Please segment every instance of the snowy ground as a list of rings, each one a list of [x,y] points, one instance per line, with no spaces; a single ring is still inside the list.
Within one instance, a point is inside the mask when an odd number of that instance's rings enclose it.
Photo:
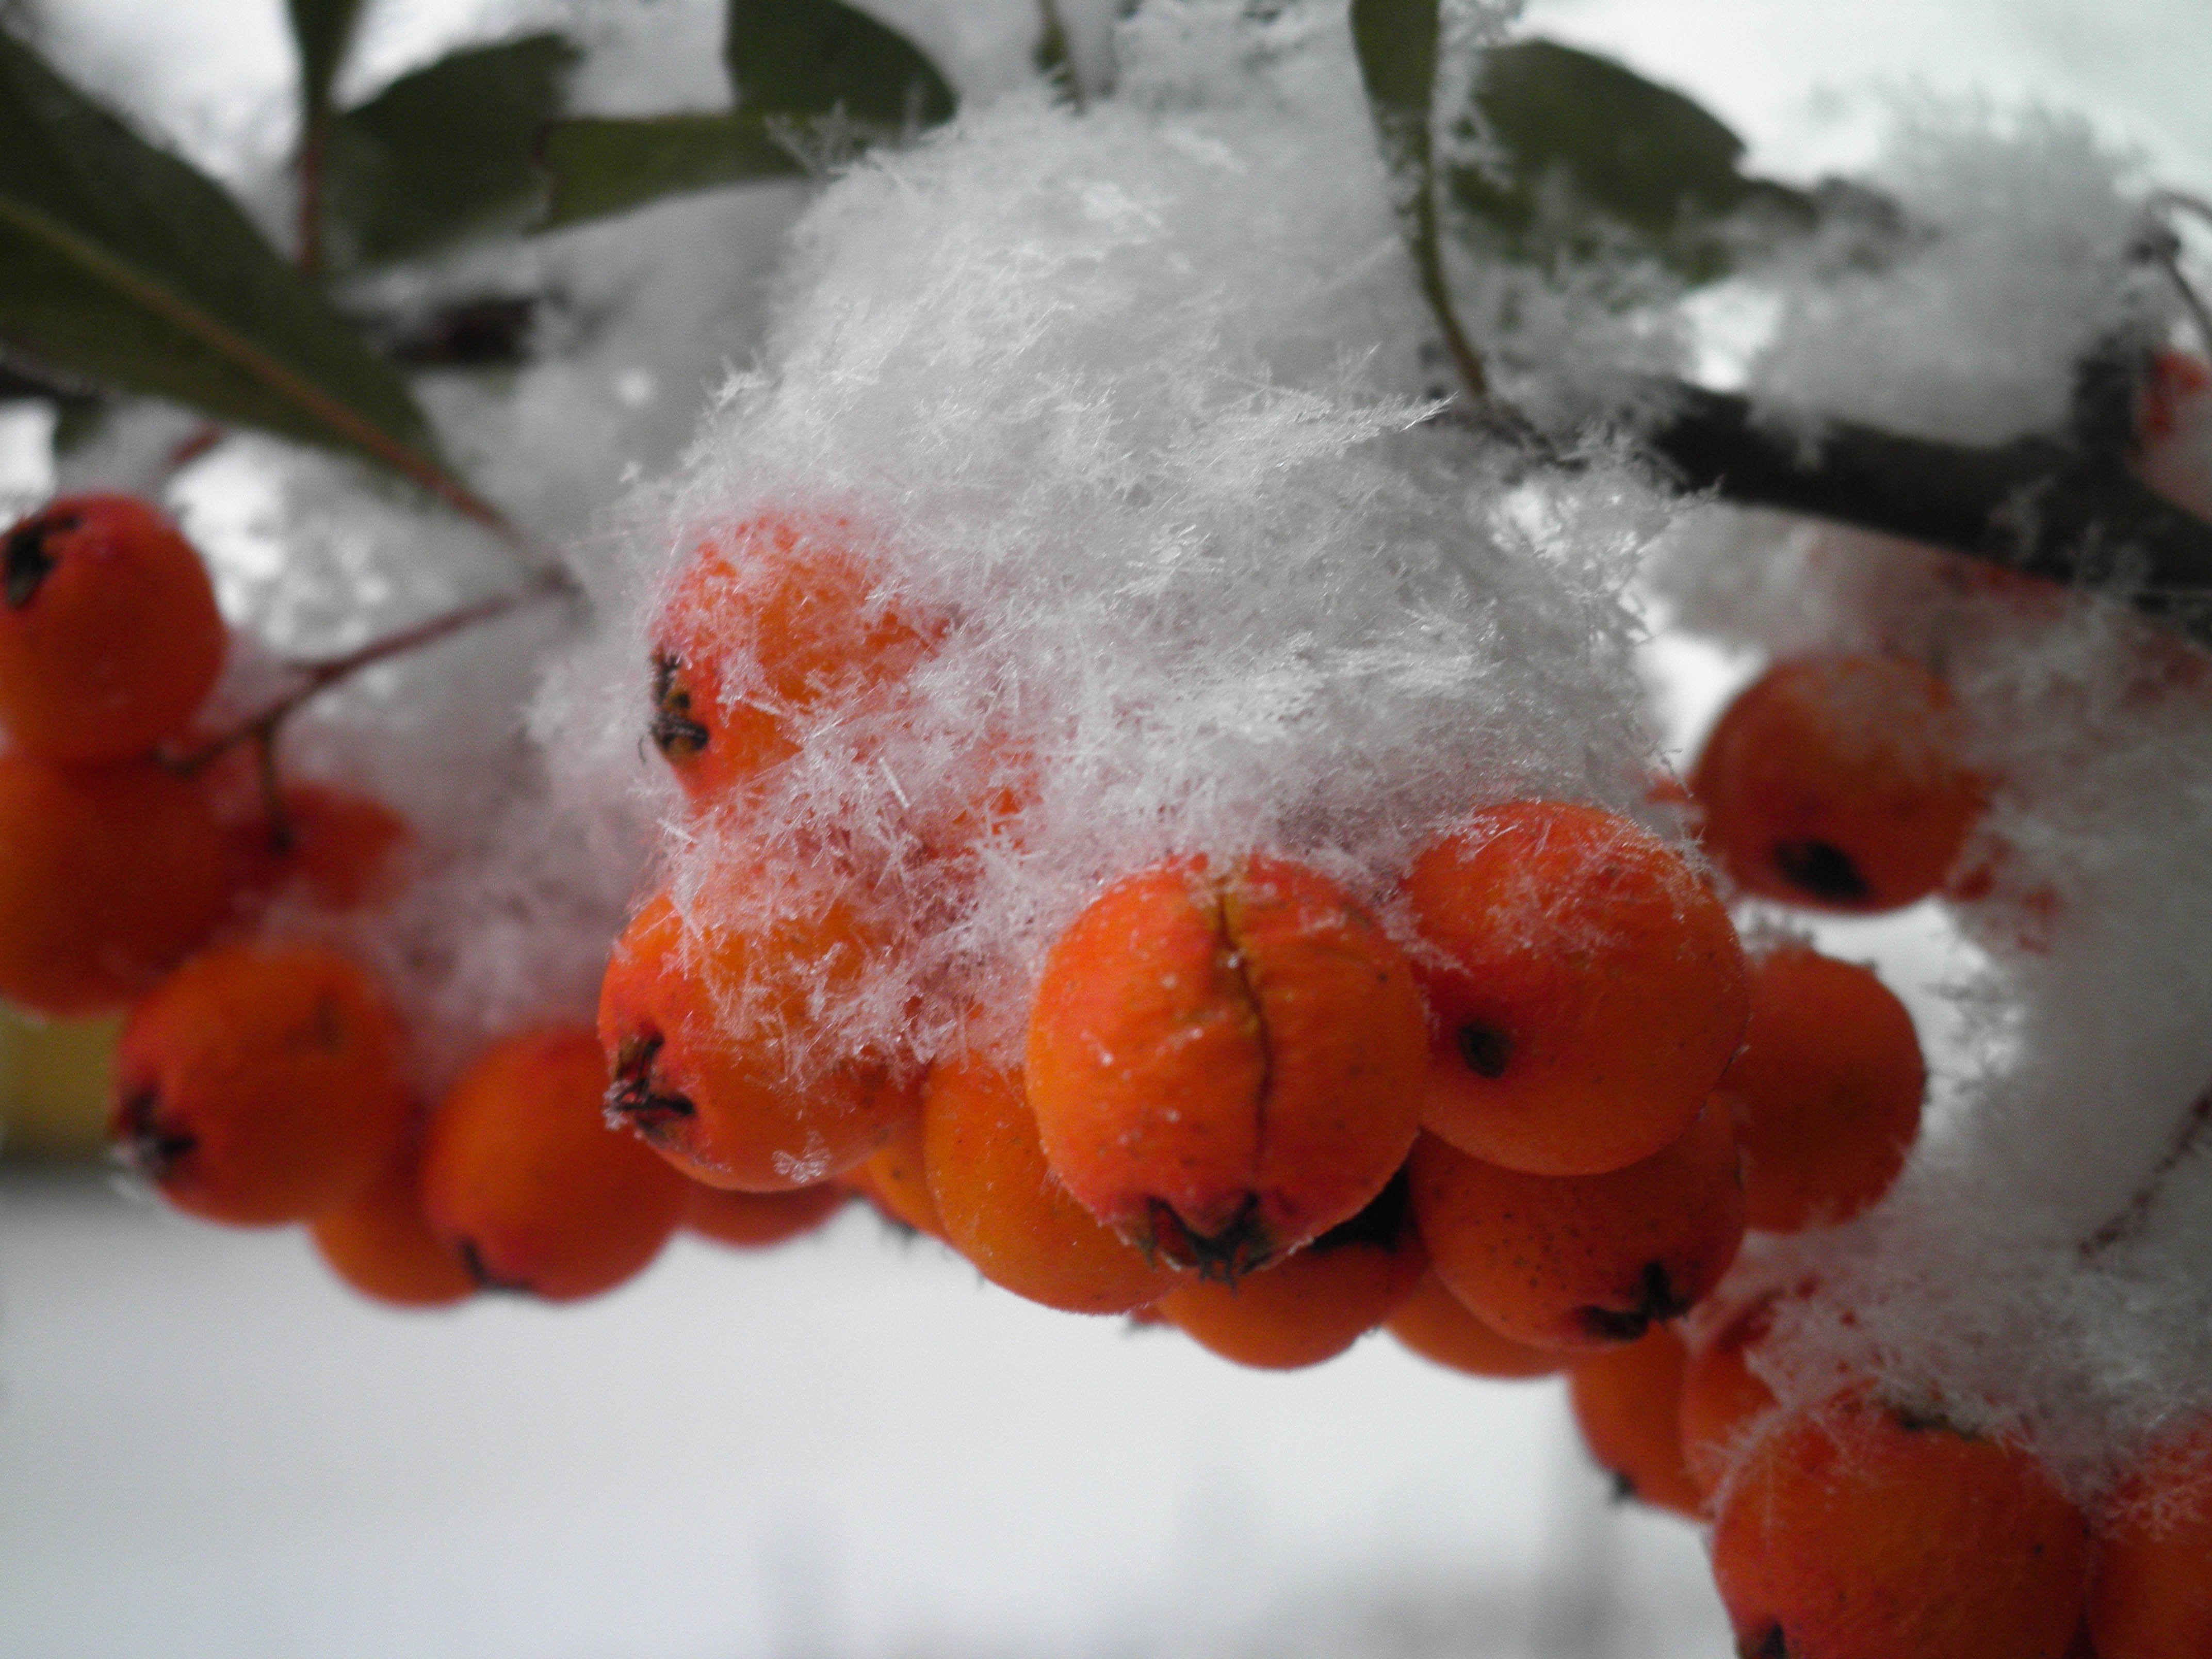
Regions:
[[[0,1655],[543,1659],[842,1659],[842,1656],[1490,1656],[1717,1659],[1728,1644],[1692,1528],[1613,1506],[1573,1440],[1558,1383],[1486,1384],[1434,1368],[1376,1338],[1329,1366],[1279,1377],[1237,1370],[1173,1335],[1049,1314],[992,1289],[933,1245],[895,1242],[859,1212],[821,1236],[761,1256],[682,1242],[641,1282],[595,1304],[561,1310],[492,1301],[443,1316],[397,1316],[349,1297],[325,1275],[301,1237],[203,1227],[117,1195],[97,1178],[14,1176],[0,1186]]]

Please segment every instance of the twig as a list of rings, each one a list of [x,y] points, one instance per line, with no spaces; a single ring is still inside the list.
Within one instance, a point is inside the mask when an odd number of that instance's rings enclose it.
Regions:
[[[547,599],[571,597],[578,592],[572,578],[557,568],[549,568],[522,586],[447,611],[336,656],[291,665],[297,681],[289,690],[194,750],[171,761],[172,769],[185,775],[200,770],[241,743],[252,741],[268,748],[284,720],[322,691],[368,667],[431,645]]]
[[[2166,1152],[2126,1203],[2112,1218],[2082,1240],[2079,1248],[2083,1256],[2094,1256],[2124,1242],[2139,1230],[2155,1205],[2166,1178],[2191,1153],[2212,1120],[2212,1089],[2195,1099]]]

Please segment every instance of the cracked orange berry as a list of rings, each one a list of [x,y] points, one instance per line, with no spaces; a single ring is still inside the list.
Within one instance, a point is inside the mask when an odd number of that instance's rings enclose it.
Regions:
[[[1231,1283],[1201,1279],[1177,1285],[1157,1302],[1157,1311],[1212,1352],[1238,1364],[1260,1369],[1290,1370],[1319,1364],[1346,1352],[1361,1336],[1380,1326],[1409,1297],[1427,1270],[1427,1257],[1413,1221],[1405,1177],[1401,1174],[1355,1217],[1326,1231],[1297,1252]]]
[[[740,1249],[759,1249],[775,1245],[817,1229],[848,1201],[852,1194],[843,1187],[830,1182],[781,1193],[757,1194],[716,1188],[693,1181],[687,1189],[684,1225],[690,1231],[722,1244]]]
[[[1554,1374],[1571,1362],[1570,1354],[1517,1342],[1494,1331],[1460,1303],[1431,1267],[1386,1322],[1386,1328],[1402,1345],[1431,1362],[1476,1376],[1502,1380],[1534,1378]]]
[[[1753,965],[1750,1016],[1742,1047],[1720,1085],[1719,1093],[1733,1114],[1744,1169],[1747,1224],[1783,1232],[1847,1220],[1877,1201],[1895,1181],[1918,1131],[1927,1071],[1910,1012],[1870,970],[1794,945],[1766,952]]]
[[[1726,911],[1690,862],[1626,817],[1589,805],[1529,800],[1481,810],[1418,858],[1403,890],[1422,951],[1415,961],[1431,1014],[1422,1127],[1466,1153],[1505,1168],[1551,1176],[1592,1175],[1635,1164],[1680,1137],[1698,1114],[1741,1038],[1747,1003],[1742,951]]]
[[[76,763],[118,762],[142,757],[182,729],[215,684],[227,653],[228,637],[200,556],[155,507],[135,498],[108,494],[63,497],[9,528],[0,540],[0,725],[23,751]]]
[[[2080,1626],[2089,1564],[2084,1520],[2031,1454],[2013,1443],[1957,1427],[1936,1413],[1887,1405],[1863,1388],[1778,1417],[1754,1442],[1719,1495],[1711,1548],[1715,1578],[1745,1659],[2063,1659]]]
[[[0,756],[0,998],[53,1017],[73,1017],[114,1009],[149,988],[209,935],[224,913],[228,895],[223,836],[199,791],[149,760],[76,769],[15,753]]]
[[[1732,1127],[1726,1110],[1714,1103],[1670,1146],[1624,1170],[1589,1176],[1544,1176],[1508,1170],[1469,1158],[1425,1133],[1414,1149],[1410,1170],[1417,1217],[1437,1272],[1456,1297],[1480,1319],[1510,1338],[1544,1347],[1586,1348],[1634,1340],[1653,1323],[1676,1318],[1711,1291],[1737,1253],[1744,1230],[1743,1200]]]
[[[709,1185],[769,1193],[812,1185],[862,1164],[919,1111],[919,1079],[905,1077],[885,1059],[857,1054],[803,1074],[794,1057],[817,1040],[817,994],[852,986],[877,944],[852,907],[834,894],[809,895],[768,915],[749,910],[738,924],[689,923],[665,891],[647,902],[617,942],[602,987],[599,1028],[612,1075],[606,1105],[676,1168]]]
[[[449,1305],[468,1299],[478,1286],[460,1254],[431,1229],[422,1212],[421,1189],[421,1146],[411,1143],[362,1194],[313,1218],[308,1230],[318,1253],[339,1278],[364,1296],[396,1306],[420,1309]]]
[[[1284,858],[1258,854],[1218,870],[1201,858],[1174,858],[1117,882],[1090,902],[1049,950],[1026,1033],[1025,1081],[1046,1155],[1055,1175],[1092,1213],[1142,1248],[1209,1273],[1234,1278],[1297,1247],[1354,1215],[1377,1194],[1402,1162],[1417,1129],[1425,1029],[1419,992],[1403,954],[1365,910],[1317,872]]]
[[[378,986],[360,965],[327,948],[301,944],[220,946],[189,961],[133,1008],[118,1041],[110,1131],[128,1163],[180,1209],[211,1220],[248,1225],[305,1221],[362,1194],[404,1146],[412,1116],[399,1024]]]
[[[1776,664],[1732,702],[1711,731],[1691,777],[1692,787],[1705,813],[1705,843],[1731,876],[1749,893],[1840,912],[1876,912],[1900,908],[1936,891],[1956,861],[1983,807],[1984,787],[1965,759],[1963,724],[1948,686],[1910,661],[1839,654]]]
[[[1576,1361],[1568,1376],[1571,1410],[1592,1459],[1614,1479],[1616,1492],[1696,1520],[1701,1513],[1703,1493],[1686,1463],[1680,1425],[1680,1406],[1687,1353],[1683,1340],[1672,1329],[1661,1324],[1632,1343]]]
[[[710,537],[698,545],[665,604],[653,631],[653,738],[689,798],[698,804],[719,799],[757,774],[797,752],[804,729],[817,715],[894,684],[927,653],[930,639],[892,608],[859,551],[858,531],[834,514],[766,513]]]
[[[2212,1652],[2212,1421],[2200,1418],[2154,1444],[2125,1475],[2106,1505],[2093,1580],[2087,1621],[2096,1659],[2193,1659]]]
[[[1108,1315],[1130,1312],[1152,1304],[1182,1277],[1165,1261],[1152,1258],[1104,1225],[1064,1189],[1048,1167],[1035,1119],[1017,1073],[969,1054],[934,1066],[925,1085],[921,1122],[926,1173],[945,1239],[989,1280],[1024,1297],[1064,1311]]]
[[[589,1027],[561,1024],[516,1033],[492,1045],[462,1075],[430,1121],[422,1158],[422,1206],[433,1231],[456,1250],[480,1285],[562,1302],[598,1295],[626,1281],[649,1265],[686,1214],[688,1186],[683,1176],[632,1136],[605,1121],[605,1060]]]

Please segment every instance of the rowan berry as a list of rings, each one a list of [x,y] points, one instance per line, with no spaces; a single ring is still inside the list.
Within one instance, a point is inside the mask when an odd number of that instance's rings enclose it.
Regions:
[[[2134,459],[2137,473],[2146,484],[2198,516],[2212,520],[2212,369],[2203,360],[2175,350],[2156,353],[2139,396],[2136,426],[2138,446]]]
[[[401,1028],[380,989],[360,965],[327,948],[305,944],[241,944],[215,948],[189,961],[133,1008],[119,1039],[110,1131],[129,1163],[177,1206],[209,1219],[239,1224],[270,1224],[309,1219],[361,1195],[404,1148],[412,1115]]]
[[[1414,1150],[1410,1168],[1416,1214],[1437,1272],[1456,1297],[1480,1318],[1509,1338],[1537,1346],[1582,1349],[1633,1340],[1652,1323],[1677,1317],[1711,1290],[1736,1255],[1743,1232],[1743,1201],[1732,1127],[1726,1109],[1711,1103],[1674,1144],[1624,1170],[1589,1176],[1539,1176],[1486,1164],[1425,1133]]]
[[[882,1146],[864,1163],[869,1197],[896,1223],[933,1237],[944,1237],[944,1231],[926,1174],[921,1113],[918,1111],[901,1120]]]
[[[590,1029],[563,1024],[520,1032],[494,1044],[462,1075],[429,1122],[422,1167],[422,1207],[434,1231],[457,1249],[480,1285],[562,1301],[588,1297],[615,1287],[645,1269],[686,1214],[688,1186],[684,1177],[629,1133],[608,1125],[605,1112],[606,1064]]]
[[[665,891],[648,901],[617,942],[603,985],[598,1029],[613,1074],[606,1103],[677,1169],[710,1185],[767,1193],[812,1185],[862,1163],[919,1110],[919,1081],[900,1076],[888,1060],[855,1054],[802,1077],[799,1054],[817,1034],[817,994],[824,988],[849,988],[864,970],[875,943],[853,908],[836,896],[808,896],[794,912],[731,924],[689,923]]]
[[[362,1295],[397,1306],[422,1308],[448,1305],[467,1299],[478,1286],[461,1254],[431,1230],[422,1207],[420,1144],[410,1146],[360,1195],[313,1218],[308,1230],[318,1253],[337,1276]]]
[[[1870,970],[1794,945],[1765,952],[1753,966],[1750,1017],[1743,1044],[1718,1091],[1733,1113],[1743,1163],[1748,1225],[1784,1232],[1846,1220],[1876,1202],[1893,1182],[1918,1132],[1926,1072],[1911,1018],[1903,1005]]]
[[[1983,805],[1984,787],[1964,757],[1962,722],[1948,686],[1913,663],[1869,656],[1832,656],[1774,665],[1731,703],[1711,732],[1690,781],[1705,813],[1705,843],[1733,878],[1751,893],[1833,910],[1870,913],[1903,907],[1936,890],[1956,860]]]
[[[1754,1441],[1719,1495],[1711,1547],[1714,1575],[1743,1656],[1763,1659],[2062,1659],[2080,1627],[2088,1552],[2083,1519],[2031,1455],[2019,1447],[1957,1427],[1936,1414],[1886,1405],[1863,1388],[1779,1416]]]
[[[785,1192],[757,1194],[718,1188],[692,1181],[687,1189],[684,1225],[691,1231],[732,1248],[756,1249],[770,1247],[817,1229],[850,1200],[849,1190],[832,1182]]]
[[[1233,1283],[1197,1279],[1172,1287],[1155,1305],[1162,1315],[1209,1350],[1239,1364],[1270,1370],[1298,1369],[1334,1358],[1385,1321],[1404,1303],[1428,1270],[1427,1255],[1415,1227],[1405,1177],[1401,1173],[1359,1214],[1323,1233],[1304,1249]]]
[[[1522,1379],[1547,1376],[1564,1369],[1571,1360],[1568,1352],[1519,1343],[1496,1332],[1461,1304],[1431,1267],[1386,1322],[1386,1328],[1402,1345],[1431,1362],[1474,1376],[1498,1379]]]
[[[1153,1303],[1182,1277],[1105,1226],[1063,1188],[1048,1168],[1019,1075],[981,1058],[965,1055],[933,1067],[924,1088],[921,1124],[927,1176],[945,1238],[988,1279],[1028,1299],[1066,1311],[1099,1314],[1128,1313]]]
[[[1554,802],[1519,802],[1483,810],[1421,854],[1407,879],[1404,894],[1421,945],[1415,963],[1431,1013],[1422,1126],[1462,1152],[1506,1168],[1552,1176],[1588,1176],[1627,1166],[1677,1139],[1698,1115],[1741,1037],[1747,1004],[1742,951],[1725,909],[1688,861],[1630,821],[1595,807]]]
[[[2123,1480],[2107,1505],[2092,1583],[2088,1622],[2097,1659],[2197,1659],[2212,1651],[2212,1422],[2201,1419],[2155,1443]]]
[[[180,732],[220,675],[228,639],[205,568],[195,550],[149,503],[121,495],[88,495],[61,498],[9,529],[0,542],[0,724],[24,752],[80,764],[133,760]]]
[[[1718,1486],[1758,1421],[1778,1404],[1772,1390],[1748,1368],[1747,1355],[1766,1335],[1781,1297],[1778,1291],[1759,1297],[1735,1314],[1717,1332],[1692,1349],[1680,1388],[1680,1435],[1685,1462],[1701,1491],[1710,1496]]]
[[[199,792],[149,760],[94,768],[65,767],[16,752],[0,756],[0,997],[49,1017],[70,1017],[114,1009],[151,986],[210,933],[227,905],[222,836]]]
[[[1703,1494],[1686,1463],[1679,1420],[1687,1349],[1674,1330],[1660,1324],[1632,1343],[1576,1361],[1568,1376],[1569,1397],[1573,1413],[1592,1459],[1613,1477],[1617,1492],[1697,1520],[1701,1513]]]
[[[1231,1278],[1299,1246],[1359,1212],[1399,1168],[1416,1132],[1425,1030],[1419,992],[1403,954],[1365,911],[1318,872],[1285,859],[1257,854],[1218,872],[1200,858],[1172,859],[1119,881],[1095,898],[1050,948],[1032,1008],[1026,1045],[1026,1085],[1050,1167],[1081,1203],[1126,1237],[1178,1263]]]
[[[796,753],[805,726],[817,714],[894,683],[928,652],[930,638],[895,611],[857,550],[859,533],[848,520],[827,514],[767,513],[708,537],[696,548],[653,627],[653,740],[691,801],[711,803],[763,769]]]
[[[289,890],[298,892],[324,909],[340,913],[367,907],[392,896],[397,855],[408,839],[407,823],[387,806],[369,797],[319,784],[288,785],[278,793],[278,814],[273,821],[265,812],[257,813],[234,832],[237,888],[249,902]]]

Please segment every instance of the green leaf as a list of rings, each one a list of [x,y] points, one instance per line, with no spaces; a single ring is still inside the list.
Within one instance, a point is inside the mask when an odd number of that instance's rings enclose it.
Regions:
[[[268,245],[222,188],[180,160],[146,143],[58,77],[33,51],[0,33],[0,339],[58,370],[117,389],[166,398],[216,417],[362,454],[461,504],[474,500],[438,463],[428,429],[406,386]]]
[[[1588,258],[1606,247],[1626,246],[1661,261],[1692,282],[1721,275],[1733,262],[1734,241],[1723,222],[1747,209],[1802,229],[1815,216],[1811,199],[1787,187],[1748,177],[1740,168],[1744,146],[1735,132],[1688,97],[1650,82],[1611,59],[1542,39],[1496,47],[1486,54],[1474,90],[1475,121],[1463,122],[1462,131],[1486,139],[1495,152],[1492,167],[1455,167],[1449,180],[1454,195],[1497,252],[1534,262]]]
[[[534,209],[544,185],[533,159],[540,130],[558,108],[567,73],[580,54],[556,33],[538,33],[495,45],[465,49],[394,82],[368,102],[343,112],[331,125],[325,163],[327,248],[337,267],[376,265],[436,250],[476,233],[519,227]]]
[[[308,123],[330,107],[331,88],[341,67],[364,0],[287,0],[289,16],[300,64],[301,101]]]
[[[684,114],[641,118],[575,118],[553,123],[543,134],[539,160],[552,179],[551,197],[539,228],[551,228],[637,207],[672,194],[752,181],[804,176],[805,168],[773,136],[766,120],[749,114]]]
[[[896,129],[933,125],[952,116],[957,100],[949,84],[928,58],[903,36],[837,0],[728,0],[724,55],[740,107],[753,114],[823,115],[840,108],[855,120]]]
[[[1422,289],[1467,391],[1480,398],[1487,386],[1480,361],[1455,317],[1443,265],[1438,229],[1431,109],[1439,46],[1438,0],[1352,0],[1350,16],[1355,47],[1380,144],[1400,191],[1399,216]]]

